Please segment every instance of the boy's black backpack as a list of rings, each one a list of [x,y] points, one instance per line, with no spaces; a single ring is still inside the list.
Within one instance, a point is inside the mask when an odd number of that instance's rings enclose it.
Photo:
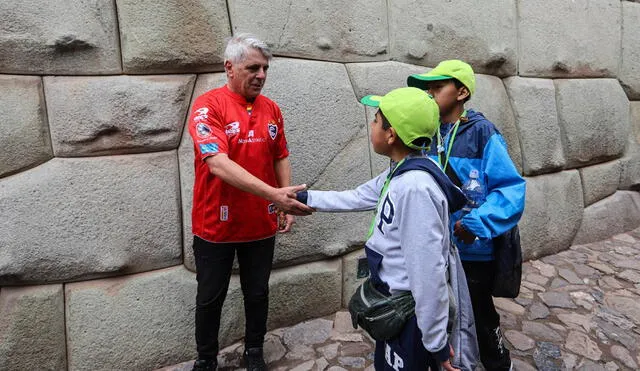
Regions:
[[[511,229],[503,234],[492,239],[494,250],[495,275],[492,287],[492,296],[496,297],[515,298],[519,295],[522,272],[522,253],[520,241],[520,237],[518,224]],[[462,184],[451,166],[447,166],[445,172],[454,184],[461,188]]]

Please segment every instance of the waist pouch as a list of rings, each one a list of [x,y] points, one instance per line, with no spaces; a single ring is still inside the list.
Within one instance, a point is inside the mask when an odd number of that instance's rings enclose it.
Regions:
[[[384,341],[392,339],[399,335],[407,322],[414,314],[415,310],[415,301],[410,291],[407,291],[397,295],[388,296],[378,291],[371,282],[369,277],[356,291],[350,300],[348,307],[354,328],[359,326],[367,332],[374,339],[380,341]]]

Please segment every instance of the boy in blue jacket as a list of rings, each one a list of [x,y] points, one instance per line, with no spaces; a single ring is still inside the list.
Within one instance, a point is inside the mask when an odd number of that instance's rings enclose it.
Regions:
[[[525,180],[521,177],[508,154],[505,141],[495,125],[478,112],[463,107],[475,91],[475,75],[470,65],[458,60],[446,60],[427,73],[408,76],[408,85],[427,91],[435,100],[440,110],[440,129],[433,138],[434,144],[427,153],[448,174],[453,170],[462,185],[469,179],[471,170],[477,170],[485,193],[485,202],[464,216],[461,210],[452,214],[450,222],[455,242],[459,249],[472,301],[481,360],[486,370],[491,371],[511,370],[512,366],[509,352],[504,345],[499,323],[500,319],[493,303],[491,292],[495,271],[492,239],[508,231],[517,224],[523,212],[525,203]]]
[[[449,297],[447,281],[449,258],[452,249],[449,228],[449,213],[462,207],[466,200],[460,190],[449,180],[436,163],[423,155],[422,150],[427,148],[439,125],[438,105],[424,91],[414,88],[400,88],[392,91],[383,97],[369,96],[362,98],[361,103],[379,108],[371,125],[370,140],[375,152],[392,158],[392,166],[378,176],[353,190],[339,192],[310,190],[298,193],[297,198],[318,211],[351,211],[376,210],[368,235],[365,248],[371,281],[376,289],[386,295],[395,295],[410,291],[415,301],[415,315],[408,320],[399,336],[390,340],[376,342],[375,370],[417,370],[438,369],[455,370],[449,358],[454,355],[447,331],[449,316]],[[463,352],[468,348],[475,348],[475,337],[471,344],[457,341],[463,349],[455,349],[455,352]],[[464,282],[454,288],[456,292],[461,285],[470,311],[468,294]]]

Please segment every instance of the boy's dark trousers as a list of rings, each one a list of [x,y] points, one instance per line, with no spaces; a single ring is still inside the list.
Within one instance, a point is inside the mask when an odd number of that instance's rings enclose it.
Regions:
[[[507,348],[504,346],[502,334],[500,328],[500,318],[495,308],[491,294],[494,275],[494,261],[483,262],[475,261],[462,261],[472,302],[481,361],[484,367],[488,371],[498,371],[509,370],[511,365],[510,354]]]
[[[429,370],[436,371],[440,369],[439,365],[432,354],[424,348],[422,340],[422,333],[418,327],[415,314],[407,323],[400,334],[394,339],[387,341],[376,341],[376,346],[374,356],[374,367],[376,371],[425,371]]]
[[[198,355],[199,359],[215,359],[219,349],[218,336],[222,307],[228,290],[234,257],[237,251],[240,272],[240,278],[244,301],[246,322],[245,337],[245,348],[262,347],[265,335],[268,310],[268,283],[271,270],[274,251],[275,237],[257,241],[238,243],[211,243],[194,235],[193,248],[197,272],[196,277],[198,283],[197,288],[195,322],[195,332]]]

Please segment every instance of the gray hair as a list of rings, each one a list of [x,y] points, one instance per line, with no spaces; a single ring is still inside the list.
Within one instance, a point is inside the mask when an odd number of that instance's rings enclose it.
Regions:
[[[224,54],[224,62],[229,61],[232,63],[238,63],[244,60],[250,47],[258,50],[269,60],[273,57],[270,49],[267,44],[251,34],[245,33],[241,33],[230,38],[227,44]]]

